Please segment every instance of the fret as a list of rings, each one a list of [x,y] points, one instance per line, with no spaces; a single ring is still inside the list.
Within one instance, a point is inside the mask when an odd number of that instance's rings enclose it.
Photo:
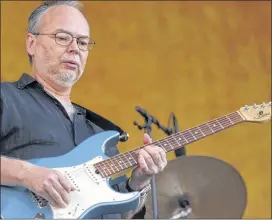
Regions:
[[[100,175],[103,175],[101,176],[106,177],[107,175],[107,174],[104,170],[100,169],[99,170]]]
[[[161,144],[161,140],[153,142],[153,144],[160,147],[165,150],[166,150],[162,143]]]
[[[194,139],[194,140],[198,140],[197,139],[192,132],[190,128],[189,130],[186,131],[189,131],[191,135]]]
[[[173,147],[165,140],[167,139],[164,139],[160,141],[164,148],[168,151],[173,150]]]
[[[192,131],[190,132],[194,134],[193,135],[197,138],[195,139],[200,139],[204,137],[205,137],[205,136],[199,128],[195,127],[190,129]]]
[[[118,162],[121,164],[122,169],[126,169],[130,167],[128,164],[123,161],[123,158],[120,158],[122,159]],[[123,162],[120,162],[121,161]]]
[[[111,174],[115,173],[114,168],[113,170],[112,166],[108,166],[110,165],[106,163],[106,165],[109,169],[108,168],[110,176]],[[104,161],[107,162],[107,161],[108,160]]]
[[[138,153],[134,150],[130,152],[130,156],[131,154],[133,158],[135,164],[134,165],[138,164]]]
[[[225,117],[229,120],[231,124],[234,124],[230,118],[226,115]]]
[[[231,121],[231,122],[235,124],[238,118],[237,115],[233,115],[231,114],[228,116]]]
[[[125,152],[127,153],[124,153],[124,157],[122,159],[124,160],[124,164],[125,162],[130,168],[132,165],[132,164],[130,160],[132,159],[130,155],[129,157],[129,152]]]
[[[177,132],[179,133],[176,133],[172,135],[171,134],[171,138],[172,148],[169,150],[175,150],[180,148],[186,144],[187,142],[182,134],[182,132]]]
[[[167,144],[168,142],[168,146],[170,146],[173,150],[173,145],[169,137],[164,139]]]
[[[119,172],[120,171],[123,170],[129,167],[128,166],[125,162],[124,164],[124,162],[122,158],[122,155],[117,155],[115,158],[115,162],[117,163],[120,168]],[[123,165],[127,165],[126,167],[123,167]]]
[[[110,172],[107,166],[105,166],[105,163],[100,164],[104,166],[100,166],[100,169],[106,173],[108,176],[108,172],[109,174]]]
[[[110,174],[110,170],[106,167],[108,166],[100,166],[99,172],[101,173],[105,172],[106,175],[103,176],[108,176]]]
[[[237,122],[237,121],[234,117],[233,119],[233,115],[230,115],[226,116],[226,121],[227,119],[228,123],[230,126],[236,124]],[[235,115],[235,117],[236,117],[236,116]]]
[[[229,119],[225,116],[223,117],[222,117],[218,119],[217,120],[222,124],[224,128],[226,128],[232,125],[232,124]]]
[[[176,139],[175,135],[172,135],[171,137],[171,141],[174,147],[174,149],[176,149],[180,147],[181,146],[182,146]]]
[[[218,132],[218,131],[222,130],[221,126],[219,124],[216,120],[213,120],[206,123],[210,126],[214,133]]]
[[[118,172],[124,169],[122,166],[123,162],[124,161],[120,160],[121,159],[117,156],[112,158],[114,162],[115,166],[116,167]]]
[[[245,120],[243,116],[238,112],[234,112],[234,114],[238,116],[239,120],[239,122],[243,122]]]
[[[220,125],[222,129],[220,130],[224,129],[224,126],[220,123],[218,119],[215,120],[217,123],[218,124]]]
[[[202,133],[206,136],[214,133],[206,123],[204,124],[202,124],[197,127],[202,131]]]
[[[116,161],[115,163],[114,158],[109,158],[107,161],[107,165],[112,169],[114,173],[119,171],[119,170],[116,165]]]
[[[243,119],[239,113],[235,112],[231,114],[229,114],[229,116],[230,120],[234,123],[232,124],[235,124],[239,122],[243,121]]]
[[[216,120],[211,121],[207,122],[207,123],[215,134],[217,132],[223,129],[221,127]]]
[[[105,177],[104,171],[101,167],[100,165],[101,165],[99,162],[98,164],[94,164],[95,169],[104,177]]]
[[[189,143],[190,143],[195,140],[195,139],[191,133],[189,132],[191,131],[186,130],[182,132],[184,137],[188,144]]]
[[[131,167],[132,163],[131,162],[131,156],[130,158],[127,151],[124,155],[125,164],[129,167]]]
[[[183,146],[187,143],[188,143],[182,134],[182,132],[177,133],[175,134],[176,138],[176,140],[181,144],[179,145]]]
[[[134,158],[131,154],[131,152],[127,152],[128,156],[127,159],[128,157],[129,162],[131,165],[132,167],[133,165],[137,164],[137,163]],[[132,163],[131,161],[132,159]],[[136,164],[134,164],[134,163],[135,163]]]

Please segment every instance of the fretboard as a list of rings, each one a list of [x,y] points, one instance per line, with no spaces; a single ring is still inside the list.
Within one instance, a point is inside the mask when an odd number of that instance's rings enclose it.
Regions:
[[[156,145],[162,148],[167,152],[170,152],[181,148],[189,144],[199,140],[203,138],[214,134],[225,129],[233,126],[245,120],[237,111],[219,118],[215,119],[186,130],[176,133],[159,140],[152,142],[152,145]],[[138,163],[138,150],[146,146],[145,145],[141,147],[127,152],[122,154],[117,155],[103,161],[96,163],[95,166],[96,170],[104,177],[108,177],[130,168],[136,166]]]

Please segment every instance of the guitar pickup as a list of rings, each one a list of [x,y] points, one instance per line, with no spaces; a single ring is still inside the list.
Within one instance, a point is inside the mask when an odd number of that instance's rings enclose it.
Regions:
[[[93,180],[92,181],[98,184],[103,181],[105,181],[105,180],[101,175],[96,173],[95,171],[96,171],[95,167],[91,164],[92,165],[84,164],[84,168],[89,177]]]

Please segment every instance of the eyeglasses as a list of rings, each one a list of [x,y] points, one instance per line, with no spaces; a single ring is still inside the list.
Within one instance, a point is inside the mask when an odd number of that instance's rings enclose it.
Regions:
[[[95,45],[95,41],[94,41],[87,37],[78,37],[80,38],[74,37],[70,34],[62,32],[58,32],[60,33],[52,34],[37,33],[33,33],[31,34],[38,35],[43,35],[54,36],[55,40],[56,43],[62,46],[70,46],[73,41],[74,38],[78,39],[77,40],[77,44],[79,49],[85,51],[90,51],[93,47]]]

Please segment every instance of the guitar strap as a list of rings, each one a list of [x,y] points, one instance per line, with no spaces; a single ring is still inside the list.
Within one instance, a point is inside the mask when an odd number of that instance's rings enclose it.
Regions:
[[[118,139],[122,142],[124,142],[128,140],[128,136],[126,132],[122,130],[119,126],[116,125],[112,122],[108,120],[94,112],[83,107],[77,104],[73,103],[74,104],[86,110],[86,118],[99,127],[106,131],[109,130],[114,130],[120,133],[120,138]],[[128,176],[124,175],[119,177],[110,179],[110,185],[117,190],[120,190],[120,187],[124,187],[126,183],[127,177]]]
[[[124,142],[128,140],[128,134],[118,126],[112,122],[107,119],[106,119],[100,115],[99,115],[96,113],[77,104],[73,103],[74,104],[86,110],[86,118],[101,128],[106,131],[109,130],[114,130],[120,133],[120,138],[118,139],[122,142]]]

